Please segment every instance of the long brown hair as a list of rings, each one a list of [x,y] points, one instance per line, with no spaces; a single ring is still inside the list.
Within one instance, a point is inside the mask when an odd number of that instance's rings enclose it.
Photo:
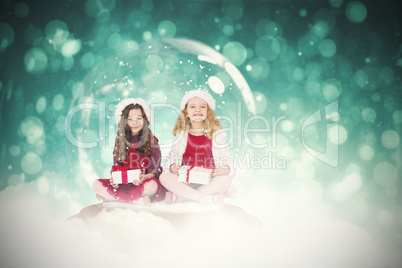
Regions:
[[[149,155],[152,149],[151,145],[152,133],[149,127],[150,123],[146,115],[142,106],[138,104],[131,104],[126,106],[122,113],[118,127],[115,149],[114,150],[114,155],[119,162],[124,162],[128,157],[128,153],[130,148],[137,148],[137,152],[142,155]],[[127,120],[129,113],[132,109],[139,109],[141,112],[143,120],[143,128],[140,130],[139,135],[140,139],[138,144],[134,144],[130,143],[130,139],[132,135],[131,128],[127,125]]]
[[[214,132],[222,128],[220,126],[220,122],[216,117],[215,112],[210,108],[208,104],[207,105],[207,116],[203,123],[203,127],[206,132],[206,137],[210,139],[212,139],[213,135]],[[187,103],[184,108],[180,113],[177,119],[176,124],[173,130],[173,135],[177,135],[178,134],[182,131],[187,131],[190,129],[191,125],[190,118],[188,117],[187,108]]]

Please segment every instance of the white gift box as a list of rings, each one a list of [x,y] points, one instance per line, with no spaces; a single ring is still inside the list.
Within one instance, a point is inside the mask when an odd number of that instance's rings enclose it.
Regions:
[[[132,183],[134,179],[135,180],[139,180],[139,175],[141,174],[141,170],[139,169],[135,169],[133,170],[118,171],[112,172],[112,174],[113,182],[116,184],[125,184]]]
[[[212,169],[203,168],[203,167],[194,166],[194,167],[184,165],[180,167],[178,181],[181,182],[190,183],[203,184],[207,184],[211,181],[212,175]],[[188,172],[189,168],[191,170]]]

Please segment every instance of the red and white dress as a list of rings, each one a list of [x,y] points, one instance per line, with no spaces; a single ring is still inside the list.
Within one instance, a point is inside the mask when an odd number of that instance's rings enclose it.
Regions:
[[[212,151],[212,140],[207,138],[205,135],[198,136],[188,133],[186,150],[183,155],[183,160],[182,165],[186,165],[190,166],[192,165],[197,166],[214,169],[215,165],[213,156]]]
[[[114,197],[117,201],[129,203],[136,201],[142,196],[144,189],[144,183],[153,180],[158,184],[158,189],[156,194],[151,198],[151,202],[163,200],[165,197],[166,189],[159,183],[159,176],[162,172],[161,161],[161,152],[159,146],[157,137],[152,136],[151,143],[151,150],[150,154],[145,156],[137,153],[138,142],[140,141],[139,135],[134,135],[129,139],[132,146],[129,150],[127,159],[123,162],[118,162],[115,156],[114,159],[114,164],[110,172],[125,170],[141,169],[144,174],[152,173],[156,174],[156,178],[150,178],[142,182],[142,185],[137,186],[132,183],[124,184],[119,184],[117,190],[110,185],[110,179],[98,179],[107,190],[110,195]]]

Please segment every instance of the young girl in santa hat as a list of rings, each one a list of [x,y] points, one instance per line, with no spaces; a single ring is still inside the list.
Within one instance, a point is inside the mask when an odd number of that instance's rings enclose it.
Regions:
[[[92,186],[93,190],[97,193],[97,197],[105,201],[119,201],[128,203],[135,202],[149,205],[151,201],[158,201],[164,198],[164,190],[160,183],[158,178],[162,171],[161,164],[161,152],[159,147],[158,140],[152,133],[148,126],[150,125],[151,117],[150,111],[144,100],[139,98],[130,98],[122,100],[117,106],[115,112],[115,118],[118,128],[116,141],[113,153],[114,157],[114,164],[110,172],[126,170],[141,169],[143,173],[137,178],[127,184],[115,184],[112,179],[101,179],[95,180]]]
[[[189,199],[195,201],[208,204],[213,204],[219,206],[223,206],[223,195],[228,191],[231,186],[231,180],[235,173],[232,163],[232,159],[229,153],[228,146],[225,140],[225,134],[220,126],[220,122],[215,116],[215,101],[209,93],[201,90],[194,90],[186,93],[181,102],[181,111],[173,131],[175,138],[173,145],[167,158],[165,164],[165,172],[161,174],[160,179],[161,183],[168,191],[166,194],[166,202],[173,203]],[[209,184],[204,185],[194,184],[188,184],[178,181],[178,171],[182,165],[192,165],[212,168],[212,179]]]

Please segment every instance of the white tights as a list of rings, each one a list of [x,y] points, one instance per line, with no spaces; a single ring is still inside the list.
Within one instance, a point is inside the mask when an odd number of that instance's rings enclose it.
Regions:
[[[175,194],[180,197],[204,203],[209,204],[213,203],[213,195],[218,194],[223,194],[230,188],[231,184],[231,178],[228,176],[219,176],[213,177],[210,183],[206,185],[203,185],[195,189],[188,185],[184,183],[178,181],[178,175],[168,172],[166,172],[161,174],[159,179],[161,184],[167,189]]]

